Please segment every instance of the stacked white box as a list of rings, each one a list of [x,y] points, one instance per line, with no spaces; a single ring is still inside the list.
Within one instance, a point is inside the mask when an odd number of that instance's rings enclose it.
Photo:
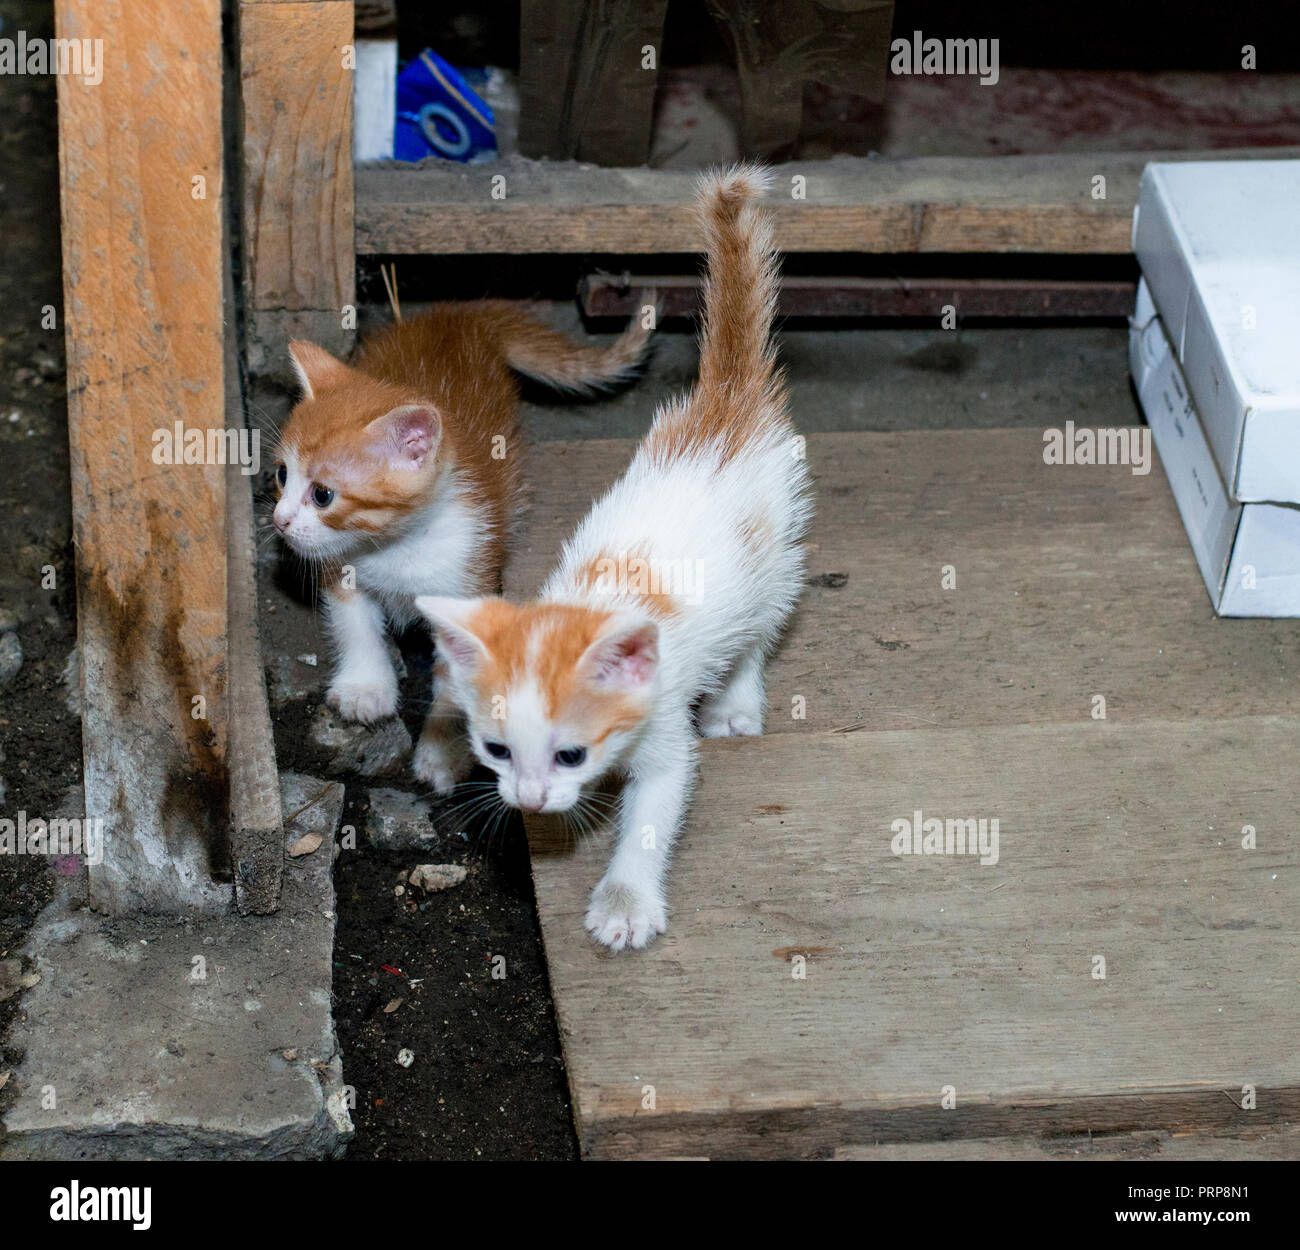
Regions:
[[[1300,617],[1300,506],[1271,503],[1242,503],[1230,497],[1185,379],[1144,279],[1139,288],[1136,310],[1130,325],[1130,364],[1137,392],[1212,602],[1219,615],[1241,617]]]
[[[1237,502],[1300,502],[1300,160],[1152,163],[1144,169],[1133,233],[1134,250],[1230,496]]]

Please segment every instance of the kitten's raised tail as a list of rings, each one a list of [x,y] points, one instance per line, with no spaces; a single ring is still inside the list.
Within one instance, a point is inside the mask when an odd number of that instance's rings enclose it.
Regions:
[[[698,395],[712,401],[770,399],[775,381],[775,358],[770,332],[776,306],[779,277],[770,216],[756,202],[772,182],[771,173],[756,165],[742,164],[718,173],[707,174],[700,180],[697,207],[706,242],[708,272],[704,290]]]
[[[630,379],[642,363],[658,316],[655,291],[644,291],[641,296],[640,309],[617,340],[607,347],[574,343],[568,338],[509,306],[501,308],[501,345],[508,362],[516,371],[556,389],[580,393],[600,390]]]

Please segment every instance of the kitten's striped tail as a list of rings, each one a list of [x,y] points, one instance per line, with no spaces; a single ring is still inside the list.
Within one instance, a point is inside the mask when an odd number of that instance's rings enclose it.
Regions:
[[[739,401],[748,410],[754,401],[767,402],[775,395],[775,354],[770,335],[780,281],[770,216],[756,201],[771,184],[771,174],[760,166],[742,164],[720,173],[708,174],[701,180],[697,204],[706,242],[708,273],[704,289],[698,394],[711,402]]]
[[[607,346],[575,343],[564,335],[536,321],[509,305],[502,305],[498,311],[502,348],[510,367],[555,389],[583,393],[610,387],[633,377],[644,360],[657,317],[657,309],[650,316],[643,310],[638,312],[615,342]],[[651,309],[655,304],[655,293],[643,292],[641,303]]]

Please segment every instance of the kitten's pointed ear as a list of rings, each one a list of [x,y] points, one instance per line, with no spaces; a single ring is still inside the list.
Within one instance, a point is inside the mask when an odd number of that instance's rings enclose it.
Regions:
[[[655,623],[639,616],[627,614],[615,617],[596,640],[589,646],[579,662],[578,671],[594,685],[614,690],[632,690],[648,686],[658,665],[658,628]]]
[[[428,596],[419,596],[414,599],[415,608],[424,615],[432,627],[440,654],[453,668],[468,673],[472,673],[487,656],[487,650],[482,641],[465,624],[479,608],[480,600],[465,600]]]
[[[310,342],[298,340],[289,344],[290,357],[305,399],[309,399],[346,381],[351,371],[349,367],[326,350]]]
[[[441,440],[442,424],[437,410],[425,403],[399,406],[368,424],[367,431],[372,436],[379,451],[394,469],[420,470],[436,451]]]

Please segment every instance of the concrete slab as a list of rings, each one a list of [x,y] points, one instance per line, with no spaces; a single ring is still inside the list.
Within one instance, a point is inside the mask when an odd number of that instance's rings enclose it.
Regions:
[[[313,1158],[339,1155],[352,1134],[330,999],[335,911],[332,865],[344,791],[339,783],[288,773],[281,776],[286,845],[311,832],[323,838],[316,852],[285,861],[281,911],[269,916],[221,915],[192,920],[99,917],[79,907],[66,891],[36,922],[25,949],[41,979],[27,994],[8,1042],[24,1055],[8,1084],[17,1092],[4,1117],[0,1159]]]

